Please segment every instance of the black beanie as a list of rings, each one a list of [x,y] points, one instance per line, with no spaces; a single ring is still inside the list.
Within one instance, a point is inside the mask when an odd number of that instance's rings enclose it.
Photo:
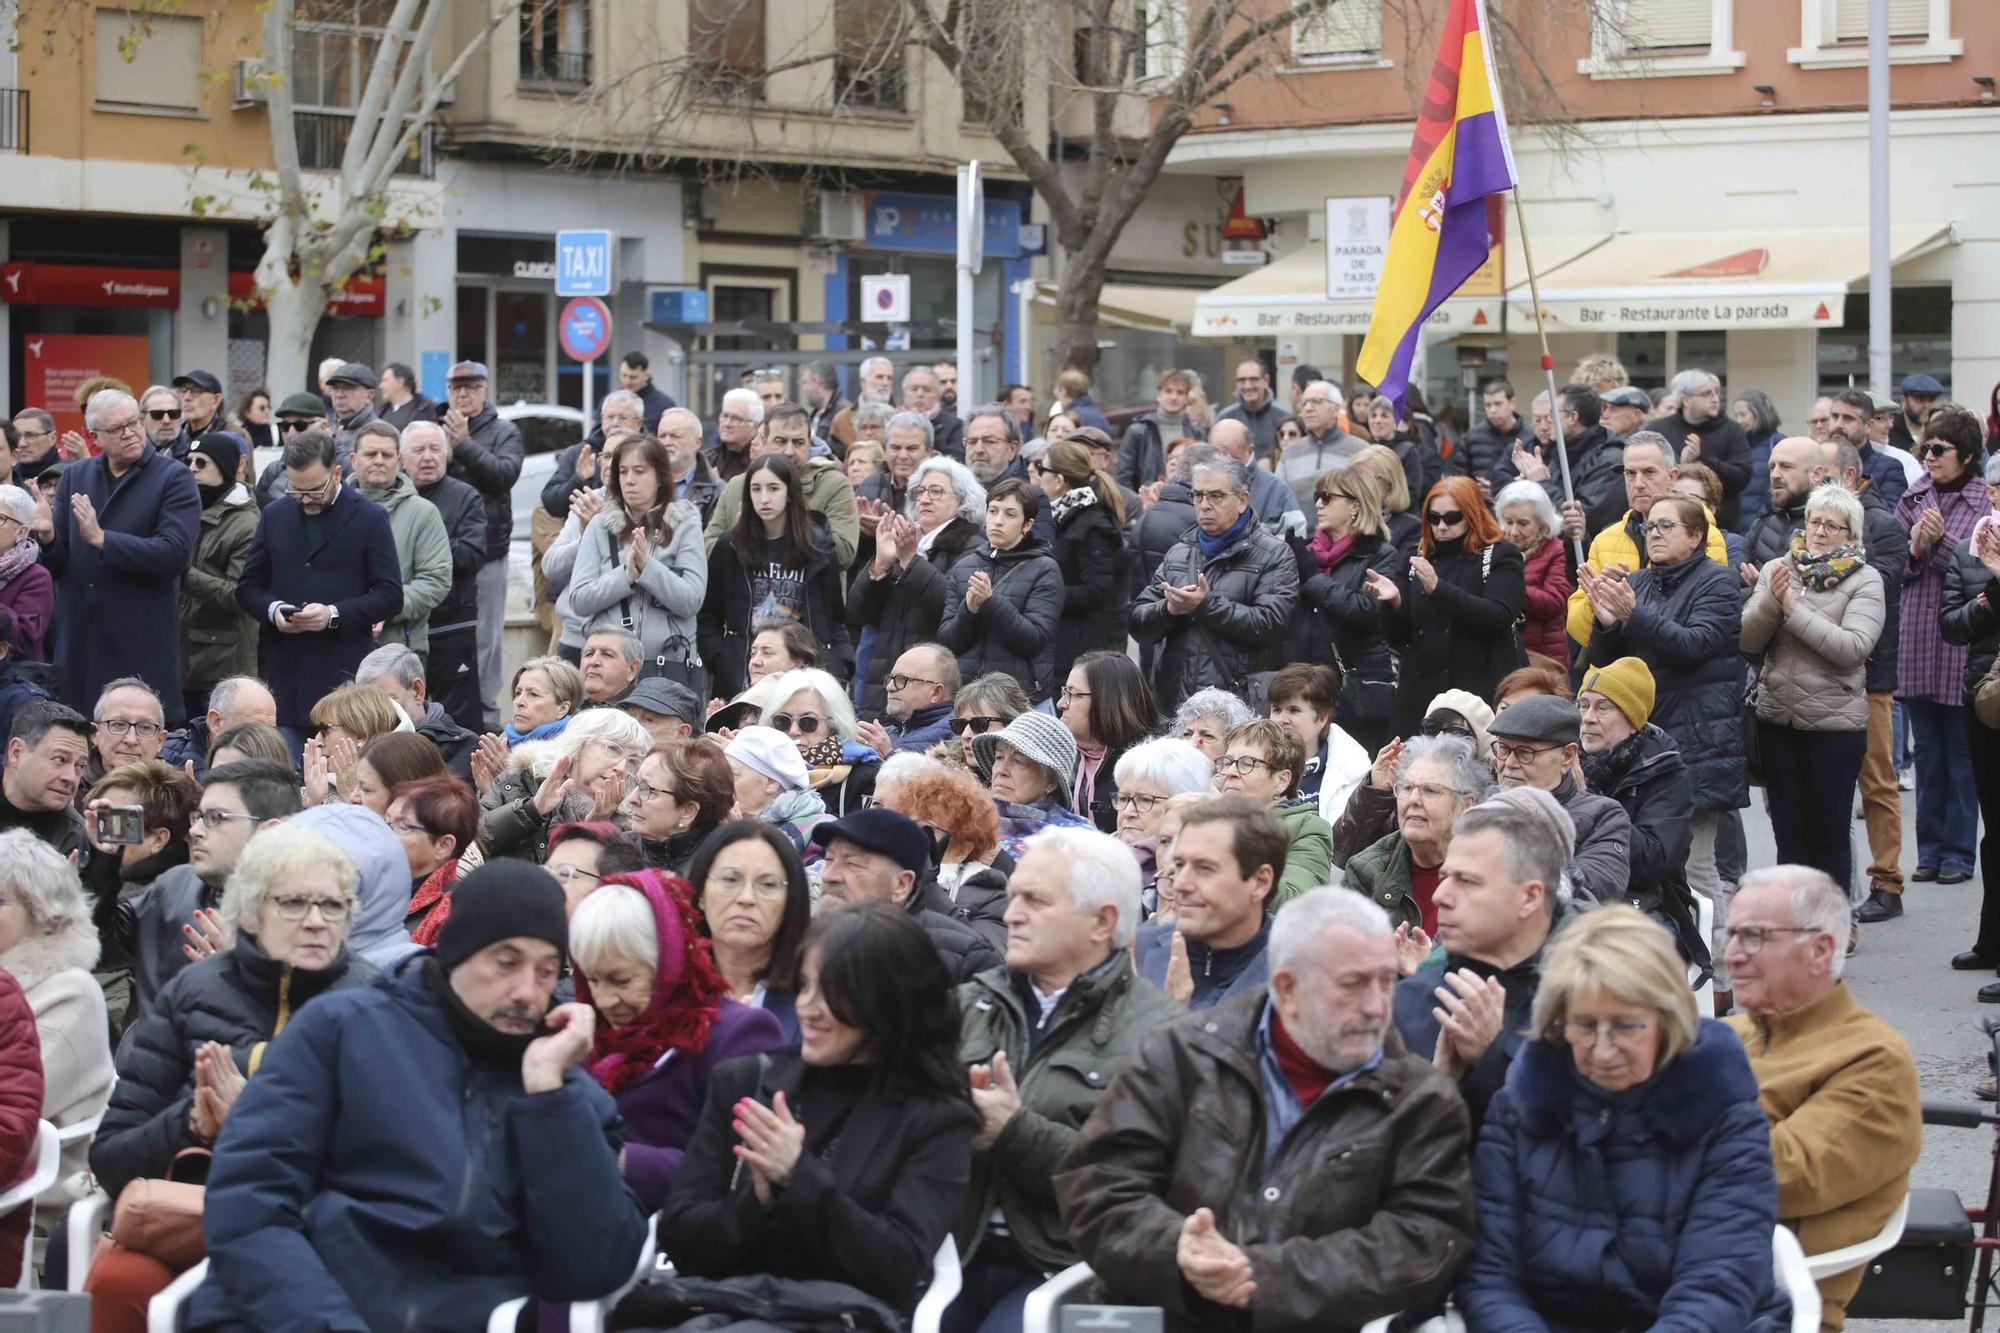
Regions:
[[[231,431],[213,431],[198,437],[190,446],[190,452],[206,455],[214,462],[226,485],[235,485],[244,448],[244,442]]]
[[[500,859],[479,866],[452,888],[451,911],[438,935],[435,951],[438,962],[447,973],[483,949],[508,938],[525,937],[548,941],[567,957],[567,926],[564,894],[554,877],[541,867],[522,860]]]

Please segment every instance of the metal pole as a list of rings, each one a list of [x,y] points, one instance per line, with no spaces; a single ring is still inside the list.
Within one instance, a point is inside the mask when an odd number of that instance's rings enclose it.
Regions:
[[[1540,360],[1551,402],[1551,416],[1556,437],[1557,453],[1566,501],[1575,502],[1575,496],[1563,429],[1559,395],[1554,374],[1554,360],[1549,350],[1539,297],[1538,281],[1533,264],[1519,187],[1512,191],[1520,236],[1523,262],[1528,274],[1537,332],[1541,348]],[[1582,537],[1572,538],[1578,567],[1587,563]]]
[[[1877,403],[1888,402],[1893,391],[1892,341],[1891,196],[1889,121],[1889,51],[1888,0],[1869,0],[1868,77],[1870,184],[1869,213],[1870,240],[1869,317],[1869,371],[1871,392]]]
[[[595,427],[594,412],[594,359],[582,363],[581,367],[583,378],[581,398],[584,417],[584,433],[587,437]],[[649,429],[657,430],[657,423],[651,423]]]

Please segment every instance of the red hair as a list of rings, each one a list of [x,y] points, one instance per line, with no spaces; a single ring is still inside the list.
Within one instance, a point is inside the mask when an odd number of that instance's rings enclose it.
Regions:
[[[1476,482],[1466,476],[1451,476],[1440,481],[1426,494],[1419,512],[1422,523],[1419,539],[1419,552],[1428,558],[1434,550],[1433,528],[1429,520],[1432,504],[1441,497],[1453,501],[1464,516],[1467,529],[1463,548],[1469,553],[1479,553],[1501,537],[1501,531]]]

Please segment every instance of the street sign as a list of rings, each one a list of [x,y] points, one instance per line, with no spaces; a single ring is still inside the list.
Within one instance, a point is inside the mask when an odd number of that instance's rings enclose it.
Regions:
[[[910,275],[906,274],[864,275],[861,280],[861,319],[866,322],[907,323],[910,319],[911,298]]]
[[[1372,300],[1380,283],[1382,267],[1390,235],[1390,201],[1385,195],[1370,197],[1325,199],[1326,295],[1329,301]]]
[[[575,360],[582,362],[593,361],[603,354],[610,344],[612,333],[611,313],[603,301],[595,297],[579,297],[568,302],[562,310],[559,319],[559,338],[565,353]]]
[[[607,230],[558,231],[556,239],[555,276],[555,295],[565,297],[601,297],[611,294],[615,235]]]

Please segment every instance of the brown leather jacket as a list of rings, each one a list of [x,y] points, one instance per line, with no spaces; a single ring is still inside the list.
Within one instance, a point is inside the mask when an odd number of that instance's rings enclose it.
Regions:
[[[1410,1056],[1391,1027],[1380,1064],[1313,1103],[1265,1168],[1266,1099],[1258,1064],[1264,988],[1147,1033],[1066,1154],[1054,1182],[1070,1239],[1115,1302],[1163,1307],[1168,1330],[1337,1330],[1441,1300],[1475,1237],[1468,1115],[1455,1087],[1426,1061]],[[1199,1206],[1212,1208],[1221,1232],[1248,1252],[1257,1287],[1248,1313],[1229,1310],[1200,1298],[1181,1276],[1175,1255],[1183,1220]]]

